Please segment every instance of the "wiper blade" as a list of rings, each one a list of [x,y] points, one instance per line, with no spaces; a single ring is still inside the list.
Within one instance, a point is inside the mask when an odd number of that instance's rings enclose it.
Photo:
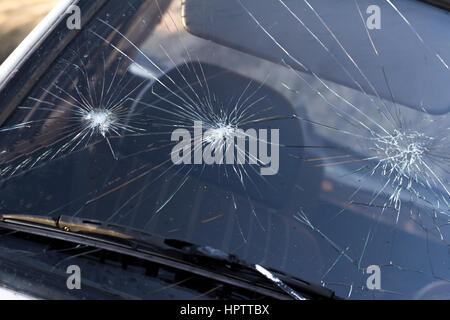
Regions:
[[[253,271],[261,275],[288,295],[293,299],[298,300],[307,300],[309,299],[299,292],[305,293],[309,296],[324,298],[337,299],[333,291],[322,286],[316,285],[302,279],[288,275],[282,272],[264,267],[258,264],[252,264],[242,260],[237,257],[236,256],[208,246],[202,246],[196,245],[183,241],[171,239],[167,239],[166,243],[174,247],[182,249],[198,259],[203,258],[205,259],[204,264],[212,262],[209,260],[222,261],[225,263],[229,263],[243,267],[249,271]]]
[[[242,260],[236,256],[208,246],[201,246],[177,239],[167,239],[135,229],[84,218],[65,216],[53,217],[30,215],[6,214],[0,216],[0,227],[51,238],[69,241],[115,252],[125,255],[132,256],[192,273],[279,299],[284,299],[288,298],[302,300],[309,298],[337,298],[332,290],[326,288],[283,273],[279,271],[266,268],[257,264],[252,264]]]
[[[132,235],[116,230],[111,226],[102,226],[102,223],[94,220],[89,220],[73,217],[63,215],[57,218],[43,216],[25,215],[18,215],[6,214],[1,216],[1,221],[13,223],[24,222],[28,222],[57,228],[67,232],[84,233],[113,237],[113,238],[130,239],[134,238]]]

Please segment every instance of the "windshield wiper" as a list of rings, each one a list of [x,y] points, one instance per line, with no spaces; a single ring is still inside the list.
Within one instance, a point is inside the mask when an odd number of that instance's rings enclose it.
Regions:
[[[236,256],[208,246],[201,246],[177,239],[167,239],[135,229],[89,219],[66,216],[53,217],[26,215],[5,214],[0,216],[0,228],[86,245],[138,258],[218,281],[226,284],[255,292],[275,299],[296,299],[301,300],[315,298],[325,298],[330,299],[337,298],[332,290],[263,266],[249,263],[240,259]]]

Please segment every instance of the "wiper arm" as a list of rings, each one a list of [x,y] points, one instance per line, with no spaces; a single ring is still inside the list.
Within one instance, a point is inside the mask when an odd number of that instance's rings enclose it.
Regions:
[[[302,300],[310,297],[319,298],[336,298],[333,291],[321,286],[313,284],[293,276],[255,264],[251,264],[223,251],[206,246],[200,246],[176,239],[166,239],[139,230],[108,223],[82,218],[66,216],[52,217],[29,215],[4,214],[0,216],[0,227],[41,236],[63,240],[108,250],[175,268],[256,292],[279,299],[284,299],[288,298]],[[281,291],[273,292],[276,287]]]

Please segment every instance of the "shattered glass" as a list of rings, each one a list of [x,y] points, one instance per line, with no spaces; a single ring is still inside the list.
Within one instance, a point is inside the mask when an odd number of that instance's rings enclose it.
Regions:
[[[261,266],[278,269],[335,290],[338,296],[354,299],[369,298],[383,299],[450,298],[449,122],[447,92],[437,90],[450,84],[450,35],[442,44],[429,40],[431,30],[408,15],[429,14],[431,23],[450,24],[448,12],[416,1],[385,0],[381,1],[344,0],[341,8],[334,1],[290,0],[237,0],[223,2],[233,12],[221,11],[211,19],[216,1],[136,0],[128,1],[108,1],[65,49],[0,128],[0,213],[85,217],[114,223],[219,249]],[[272,135],[256,136],[259,151],[265,147],[266,158],[279,148],[278,173],[267,176],[261,173],[266,164],[241,146],[235,151],[249,161],[238,163],[173,163],[171,153],[176,144],[171,135],[176,129],[188,129],[193,154],[200,149],[227,150],[226,138],[241,130],[279,130],[279,142]],[[368,29],[366,8],[374,3],[381,7],[382,30]],[[369,266],[381,267],[381,289],[368,289]],[[201,122],[206,132],[201,141],[195,141],[195,122]],[[394,27],[402,39],[388,38]],[[421,79],[414,66],[427,70]],[[237,21],[251,27],[241,28]]]

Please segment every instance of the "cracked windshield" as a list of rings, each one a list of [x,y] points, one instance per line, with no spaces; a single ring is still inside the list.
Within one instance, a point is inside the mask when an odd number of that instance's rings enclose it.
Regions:
[[[354,299],[407,299],[450,298],[449,130],[450,72],[450,21],[447,11],[424,2],[351,0],[336,2],[329,0],[229,0],[132,0],[106,2],[83,26],[14,110],[1,110],[3,122],[0,126],[0,208],[3,214],[20,214],[55,217],[64,216],[93,219],[218,249],[233,254],[246,261],[282,271],[333,290],[339,297]]]

